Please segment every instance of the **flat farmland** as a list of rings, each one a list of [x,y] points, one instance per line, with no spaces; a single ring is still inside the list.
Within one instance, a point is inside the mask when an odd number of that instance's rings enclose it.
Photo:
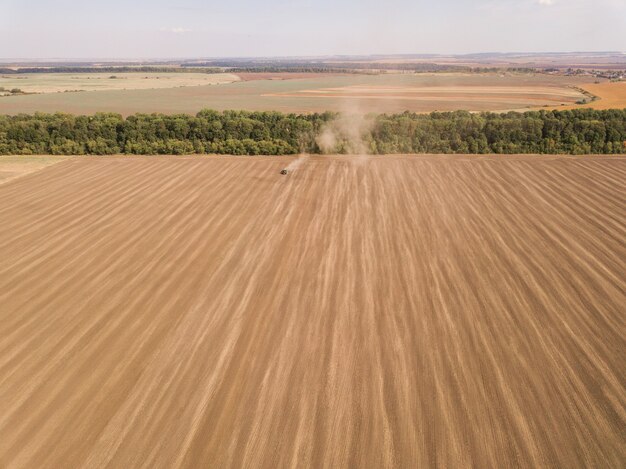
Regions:
[[[0,113],[10,114],[59,111],[80,114],[90,114],[103,111],[120,113],[126,116],[137,112],[192,113],[208,108],[219,110],[271,110],[302,113],[330,111],[369,112],[402,112],[407,110],[417,112],[461,110],[480,111],[520,110],[550,106],[572,105],[586,97],[576,87],[589,82],[589,78],[520,74],[466,74],[440,73],[436,74],[334,75],[326,74],[294,74],[292,79],[285,79],[287,74],[244,74],[242,81],[212,86],[166,87],[162,89],[136,89],[91,91],[80,93],[61,93],[9,96],[0,98]],[[126,86],[123,80],[103,80],[119,86]]]
[[[626,109],[626,82],[604,82],[602,83],[592,83],[581,85],[581,88],[597,97],[598,99],[583,106],[569,106],[564,109],[571,109],[583,107],[601,110],[606,109]]]
[[[568,467],[621,467],[626,459],[624,432],[626,421],[626,316],[626,159],[617,157],[503,157],[425,156],[347,157],[307,157],[288,177],[277,174],[293,157],[81,157],[62,162],[0,185],[0,465],[13,468],[106,467]]]
[[[228,83],[239,81],[239,76],[223,73],[216,74],[194,73],[142,73],[138,72],[126,73],[109,72],[107,73],[41,73],[0,75],[0,86],[7,90],[17,88],[26,93],[44,94],[80,91],[86,92],[95,91],[159,89],[192,86],[212,85]]]

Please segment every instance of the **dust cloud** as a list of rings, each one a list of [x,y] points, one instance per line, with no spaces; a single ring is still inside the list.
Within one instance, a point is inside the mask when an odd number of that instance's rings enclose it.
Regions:
[[[302,166],[309,158],[309,154],[301,154],[296,158],[298,159],[293,160],[285,169],[289,172],[295,171],[296,170]]]
[[[369,135],[373,128],[375,123],[373,117],[364,114],[353,108],[340,113],[337,118],[326,124],[319,136],[317,137],[316,142],[323,154],[339,154],[356,155],[355,163],[365,163],[371,153],[371,147]]]

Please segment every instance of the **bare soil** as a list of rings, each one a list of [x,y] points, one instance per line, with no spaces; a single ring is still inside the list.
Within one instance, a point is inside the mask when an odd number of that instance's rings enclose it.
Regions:
[[[278,173],[293,157],[80,157],[0,185],[0,465],[13,468],[142,467],[442,467],[622,467],[626,458],[624,431],[626,427],[626,315],[626,158],[613,157],[538,157],[389,156],[383,157],[310,157],[286,177]]]

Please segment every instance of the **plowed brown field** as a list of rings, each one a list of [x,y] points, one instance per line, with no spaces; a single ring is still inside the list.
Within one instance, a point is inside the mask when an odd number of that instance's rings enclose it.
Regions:
[[[0,466],[48,468],[105,467],[131,468],[216,467],[442,467],[622,467],[626,461],[625,433],[626,423],[626,158],[389,156],[371,158],[311,157],[286,178],[277,173],[291,158],[240,157],[174,158],[76,158],[0,185]]]

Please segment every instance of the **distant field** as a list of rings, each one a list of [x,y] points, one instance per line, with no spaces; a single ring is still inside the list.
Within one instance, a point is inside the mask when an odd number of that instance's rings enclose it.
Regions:
[[[61,93],[4,97],[0,99],[0,113],[7,114],[60,111],[81,114],[89,114],[101,111],[115,112],[127,115],[138,112],[195,113],[204,108],[217,109],[274,110],[286,112],[319,112],[329,110],[359,112],[401,112],[406,110],[421,112],[454,110],[489,111],[520,110],[545,106],[572,105],[585,96],[572,87],[587,83],[589,79],[557,76],[512,74],[443,74],[332,75],[301,74],[289,79],[283,74],[249,74],[242,81],[218,86],[189,86],[181,88],[169,87],[173,82],[165,80],[135,80],[149,88],[154,83],[168,85],[163,89],[111,90],[80,93]],[[125,86],[122,80],[107,80],[113,82],[112,86]],[[181,80],[185,80],[185,74],[175,74]]]
[[[287,177],[278,171],[295,160],[288,157],[88,157],[72,159],[0,186],[0,466],[11,468],[223,468],[227,467],[398,468],[619,468],[625,460],[626,350],[626,159],[617,157],[489,156],[308,157]]]
[[[17,88],[26,93],[54,93],[70,91],[99,91],[157,89],[230,83],[240,80],[238,76],[231,74],[174,73],[122,73],[111,72],[107,73],[38,73],[14,75],[0,75],[0,86],[8,90]]]
[[[303,72],[247,72],[243,73],[237,73],[237,75],[241,80],[245,81],[268,80],[283,80],[306,79],[310,79],[334,76],[354,76],[354,74],[325,73]]]
[[[580,107],[596,109],[600,110],[605,109],[612,109],[616,108],[621,109],[626,109],[626,82],[605,82],[601,83],[592,83],[581,85],[581,88],[596,96],[599,99],[586,105],[580,106],[579,105],[567,107],[566,109],[571,109]]]

